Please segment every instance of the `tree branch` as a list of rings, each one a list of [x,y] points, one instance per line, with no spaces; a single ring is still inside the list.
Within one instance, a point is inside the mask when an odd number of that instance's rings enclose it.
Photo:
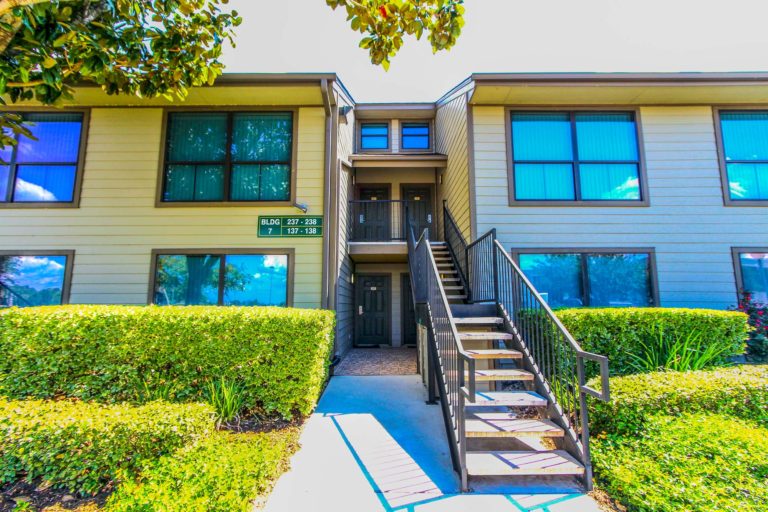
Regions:
[[[11,42],[21,26],[22,21],[21,18],[15,18],[9,13],[0,15],[0,21],[11,26],[11,29],[0,28],[0,56],[4,53],[8,46]]]
[[[42,3],[47,3],[51,0],[0,0],[0,16],[10,13],[10,11],[18,7],[22,7]]]

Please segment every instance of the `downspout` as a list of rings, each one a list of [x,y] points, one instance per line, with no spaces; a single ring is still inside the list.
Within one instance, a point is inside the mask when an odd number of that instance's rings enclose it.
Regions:
[[[331,170],[331,166],[332,112],[328,79],[322,79],[320,83],[326,118],[325,141],[325,157],[324,172],[323,215],[324,221],[322,245],[323,259],[321,285],[321,308],[327,309],[329,304],[329,294],[328,289],[330,261],[329,256],[330,212],[330,196],[331,186],[330,182]]]

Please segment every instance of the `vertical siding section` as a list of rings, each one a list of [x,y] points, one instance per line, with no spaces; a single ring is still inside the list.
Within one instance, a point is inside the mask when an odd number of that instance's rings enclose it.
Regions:
[[[149,293],[151,249],[176,248],[295,248],[294,303],[296,307],[315,308],[320,306],[322,239],[267,239],[257,237],[258,215],[296,215],[298,210],[288,207],[171,207],[155,208],[155,196],[161,146],[162,110],[153,108],[94,108],[92,112],[85,165],[81,205],[79,209],[45,209],[3,210],[0,214],[0,250],[69,249],[76,251],[71,293],[71,303],[122,304],[145,304]],[[297,151],[297,200],[309,206],[309,214],[323,215],[324,113],[322,108],[299,108]]]
[[[355,126],[354,110],[347,115],[347,124],[340,124],[338,128],[338,148],[337,153],[339,162],[335,170],[339,172],[338,187],[338,219],[339,231],[336,235],[338,250],[336,298],[336,347],[338,355],[342,356],[353,346],[353,324],[354,288],[352,277],[354,269],[352,261],[348,253],[347,239],[348,227],[348,202],[351,197],[352,183],[352,171],[340,162],[348,161],[349,156],[354,152]]]
[[[446,154],[449,158],[443,176],[443,182],[438,194],[441,200],[447,200],[448,206],[456,220],[465,237],[470,239],[470,216],[469,175],[467,125],[467,104],[465,95],[460,95],[446,104],[440,105],[437,110],[435,124],[435,144],[437,152]],[[441,204],[437,207],[442,208]]]
[[[686,107],[641,107],[641,117],[651,205],[647,207],[508,207],[504,109],[500,107],[474,107],[475,164],[478,232],[497,227],[500,241],[509,249],[530,247],[547,248],[654,247],[656,252],[660,298],[662,306],[726,308],[736,302],[736,289],[731,246],[764,246],[768,235],[768,215],[759,207],[724,207],[718,164],[712,109],[706,106]]]

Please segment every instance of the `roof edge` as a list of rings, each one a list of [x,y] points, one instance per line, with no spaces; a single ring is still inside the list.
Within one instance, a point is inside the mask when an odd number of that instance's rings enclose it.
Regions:
[[[500,82],[511,83],[610,83],[680,83],[741,82],[768,82],[768,72],[650,72],[646,73],[624,72],[612,72],[608,73],[592,72],[586,72],[572,73],[567,72],[563,73],[473,73],[467,80],[473,81],[478,84]]]

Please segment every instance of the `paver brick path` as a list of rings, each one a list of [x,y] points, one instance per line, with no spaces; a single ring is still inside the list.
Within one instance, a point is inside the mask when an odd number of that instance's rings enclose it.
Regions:
[[[412,375],[417,373],[417,350],[413,348],[360,348],[349,351],[333,372],[336,376],[372,376],[395,375]]]

